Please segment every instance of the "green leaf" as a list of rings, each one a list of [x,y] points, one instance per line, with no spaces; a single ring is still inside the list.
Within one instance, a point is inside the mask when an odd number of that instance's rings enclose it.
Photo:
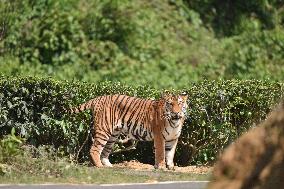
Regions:
[[[7,101],[8,108],[11,109],[13,106],[11,102],[9,101]]]

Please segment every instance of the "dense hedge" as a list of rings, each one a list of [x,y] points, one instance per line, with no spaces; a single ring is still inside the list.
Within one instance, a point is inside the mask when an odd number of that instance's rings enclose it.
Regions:
[[[96,84],[58,81],[47,78],[34,78],[30,77],[18,78],[6,77],[2,76],[0,79],[0,137],[10,133],[12,128],[16,129],[17,133],[23,135],[27,140],[27,142],[36,146],[43,145],[52,145],[59,149],[62,153],[67,154],[74,158],[87,137],[89,129],[89,122],[90,116],[88,111],[74,116],[66,114],[64,109],[81,103],[98,95],[113,94],[125,94],[147,98],[158,98],[161,92],[150,87],[144,86],[127,86],[120,83],[112,83],[108,82]],[[266,115],[279,100],[283,94],[283,84],[274,82],[264,82],[253,80],[242,81],[234,80],[220,81],[205,81],[194,84],[185,89],[189,94],[189,107],[188,116],[179,143],[176,155],[176,161],[180,165],[185,165],[191,163],[204,163],[214,160],[219,151],[229,143],[235,140],[237,136],[241,134],[256,123],[264,119]],[[136,150],[112,155],[112,161],[118,161],[130,159],[137,159],[143,162],[153,163],[152,144],[148,142],[144,143],[140,142]],[[79,157],[83,161],[88,155],[89,143],[83,147]],[[116,146],[116,148],[122,148],[122,146]]]

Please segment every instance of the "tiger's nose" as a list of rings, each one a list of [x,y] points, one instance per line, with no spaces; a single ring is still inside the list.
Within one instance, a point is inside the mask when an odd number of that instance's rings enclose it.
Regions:
[[[175,119],[180,119],[182,117],[180,112],[175,112],[173,113],[172,114],[172,118]]]

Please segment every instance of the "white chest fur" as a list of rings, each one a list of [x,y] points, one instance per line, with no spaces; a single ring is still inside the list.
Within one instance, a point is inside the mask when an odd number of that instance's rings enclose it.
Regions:
[[[166,122],[166,126],[163,132],[163,134],[166,140],[168,141],[176,139],[180,136],[183,123],[180,119],[179,121],[173,123],[173,122],[168,121]]]

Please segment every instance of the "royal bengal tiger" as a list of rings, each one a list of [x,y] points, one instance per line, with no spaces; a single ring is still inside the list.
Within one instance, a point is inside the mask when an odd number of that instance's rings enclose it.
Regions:
[[[154,140],[155,158],[155,168],[161,168],[165,166],[165,159],[166,161],[166,166],[169,170],[174,168],[174,164],[173,160],[177,144],[185,118],[185,114],[187,106],[187,94],[175,95],[166,93],[158,100],[143,99],[124,95],[113,95],[101,96],[88,101],[75,108],[71,108],[71,113],[77,113],[88,109],[92,109],[92,126],[94,130],[93,143],[90,150],[90,155],[95,166],[98,167],[106,166],[111,167],[112,165],[108,158],[113,146],[120,134],[124,134],[130,139],[146,141],[150,141]]]

